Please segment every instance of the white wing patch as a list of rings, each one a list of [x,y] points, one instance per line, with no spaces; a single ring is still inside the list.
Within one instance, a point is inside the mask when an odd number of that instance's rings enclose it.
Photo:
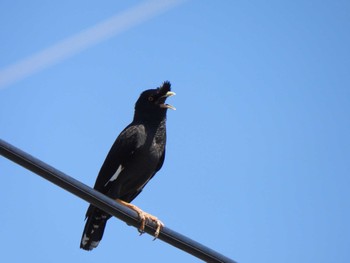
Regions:
[[[118,169],[117,170],[114,174],[104,186],[106,186],[108,183],[116,180],[124,168],[122,165],[119,165]]]

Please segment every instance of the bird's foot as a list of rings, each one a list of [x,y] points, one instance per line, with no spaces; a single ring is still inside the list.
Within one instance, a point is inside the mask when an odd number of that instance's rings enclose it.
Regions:
[[[141,224],[138,230],[141,236],[145,231],[144,231],[146,223],[150,221],[154,222],[157,226],[154,236],[154,240],[158,238],[159,235],[161,230],[164,226],[164,224],[156,217],[150,214],[145,212],[138,207],[134,205],[119,199],[116,200],[116,201],[125,206],[135,211],[138,215],[140,219],[141,223]]]
[[[154,222],[157,226],[156,230],[154,234],[154,238],[153,240],[157,239],[159,235],[161,230],[164,226],[164,224],[156,217],[148,213],[144,212],[143,213],[143,217],[145,218],[144,223],[141,223],[141,227],[139,228],[139,232],[142,234],[144,231],[145,223],[150,221]]]

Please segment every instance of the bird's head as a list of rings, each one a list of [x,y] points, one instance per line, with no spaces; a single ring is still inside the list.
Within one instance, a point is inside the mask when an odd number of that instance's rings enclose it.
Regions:
[[[166,99],[171,96],[175,95],[175,93],[171,91],[171,85],[169,81],[165,81],[159,88],[146,90],[147,91],[142,92],[140,96],[135,105],[135,111],[140,113],[141,114],[153,114],[151,115],[158,114],[165,114],[167,109],[171,109],[176,110],[174,109],[176,108],[169,104],[165,103]]]

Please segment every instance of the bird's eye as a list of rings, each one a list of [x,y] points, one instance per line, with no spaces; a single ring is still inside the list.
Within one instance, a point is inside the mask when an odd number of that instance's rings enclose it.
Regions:
[[[152,102],[154,99],[151,95],[149,98],[148,96],[148,101]]]

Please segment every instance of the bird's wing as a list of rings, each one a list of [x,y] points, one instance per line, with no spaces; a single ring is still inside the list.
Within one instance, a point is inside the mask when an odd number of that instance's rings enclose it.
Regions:
[[[110,187],[109,182],[116,180],[118,176],[123,169],[123,163],[127,161],[134,153],[138,148],[144,144],[146,136],[145,135],[145,129],[143,125],[133,125],[131,124],[124,129],[117,138],[110,150],[101,168],[97,178],[95,184],[94,188],[99,191],[103,193],[107,193]]]

